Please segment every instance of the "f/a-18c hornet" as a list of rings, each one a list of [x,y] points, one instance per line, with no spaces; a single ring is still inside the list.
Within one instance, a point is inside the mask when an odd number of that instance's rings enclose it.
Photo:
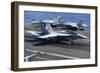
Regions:
[[[88,37],[77,33],[73,31],[79,30],[83,30],[82,22],[83,22],[81,19],[79,23],[64,22],[58,22],[60,18],[60,16],[55,20],[47,20],[49,21],[45,20],[41,21],[35,21],[31,23],[33,24],[37,23],[37,26],[39,24],[44,25],[39,27],[41,27],[41,31],[37,31],[27,30],[26,29],[25,34],[28,34],[33,36],[35,40],[38,40],[44,42],[52,42],[50,41],[54,42],[58,42],[63,43],[73,44],[73,40],[82,39],[87,39]],[[59,27],[58,26],[62,28],[62,29],[66,29],[67,30],[63,30],[57,31],[53,30],[53,26]],[[65,27],[62,27],[63,26]]]

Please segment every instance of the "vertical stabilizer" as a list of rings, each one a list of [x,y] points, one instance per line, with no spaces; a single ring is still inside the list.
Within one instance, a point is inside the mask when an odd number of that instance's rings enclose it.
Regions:
[[[48,22],[45,27],[45,28],[49,33],[53,33],[53,30],[50,24]]]
[[[82,27],[83,20],[81,19],[77,25],[79,26],[77,27]]]
[[[58,17],[54,19],[54,24],[59,24],[61,20],[61,16],[58,16]]]

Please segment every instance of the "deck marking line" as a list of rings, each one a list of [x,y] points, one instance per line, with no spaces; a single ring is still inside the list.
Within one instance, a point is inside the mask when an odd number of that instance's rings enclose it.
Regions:
[[[77,57],[67,56],[59,54],[46,52],[34,50],[26,49],[27,51],[34,52],[38,52],[43,53],[49,55],[61,57],[66,58],[70,58],[77,59],[81,59]]]

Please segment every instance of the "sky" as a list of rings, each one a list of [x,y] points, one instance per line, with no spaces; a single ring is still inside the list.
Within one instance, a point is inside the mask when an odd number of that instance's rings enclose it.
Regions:
[[[37,20],[35,21],[40,20],[54,20],[52,19],[59,17],[57,16],[61,16],[61,21],[63,22],[64,21],[69,22],[73,22],[77,23],[81,20],[79,19],[83,19],[83,23],[89,26],[87,27],[90,28],[90,14],[84,13],[75,13],[61,12],[51,12],[37,11],[24,11],[24,23],[27,24],[31,24],[31,22]]]

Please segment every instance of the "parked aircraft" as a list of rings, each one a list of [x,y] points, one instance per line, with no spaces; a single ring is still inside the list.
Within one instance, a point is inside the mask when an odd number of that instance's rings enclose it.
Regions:
[[[88,26],[85,24],[83,24],[83,19],[79,19],[81,20],[77,23],[71,22],[66,22],[68,21],[64,22],[66,21],[61,21],[61,16],[57,16],[59,17],[52,19],[54,20],[45,20],[37,21],[33,21],[32,24],[43,22],[43,23],[47,23],[51,24],[52,27],[57,27],[63,29],[75,31],[79,30],[83,30],[85,29],[83,28]]]

